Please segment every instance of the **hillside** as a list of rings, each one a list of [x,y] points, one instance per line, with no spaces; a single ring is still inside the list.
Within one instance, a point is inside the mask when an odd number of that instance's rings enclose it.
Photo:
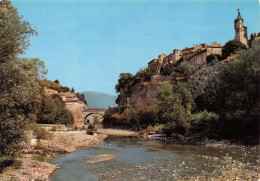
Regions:
[[[117,96],[110,95],[98,92],[90,91],[86,91],[81,93],[85,95],[85,99],[87,100],[88,106],[90,108],[108,108],[110,106],[117,106],[115,102]]]

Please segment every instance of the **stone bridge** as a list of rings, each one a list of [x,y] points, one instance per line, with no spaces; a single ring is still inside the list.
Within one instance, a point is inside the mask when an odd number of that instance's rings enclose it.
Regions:
[[[84,124],[87,125],[90,123],[93,124],[98,124],[96,123],[95,123],[95,119],[97,120],[99,124],[102,124],[102,122],[104,118],[103,115],[104,117],[105,111],[107,109],[101,108],[88,108],[90,109],[85,109],[87,110],[83,112],[84,120]]]

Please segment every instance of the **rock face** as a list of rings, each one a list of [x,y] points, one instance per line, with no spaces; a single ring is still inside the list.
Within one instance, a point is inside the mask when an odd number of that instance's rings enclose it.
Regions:
[[[132,92],[130,99],[130,105],[145,104],[147,103],[154,97],[155,93],[156,90],[161,87],[162,83],[168,80],[167,77],[166,77],[162,75],[154,75],[153,77],[152,75],[151,81],[147,82],[141,82],[137,84],[133,87]]]
[[[118,107],[121,108],[138,105],[139,104],[145,104],[149,102],[154,96],[157,89],[161,87],[164,83],[167,83],[168,79],[166,76],[160,75],[154,75],[153,77],[152,75],[151,81],[142,81],[142,80],[133,87],[131,95],[127,95],[121,90],[119,97],[119,100]]]

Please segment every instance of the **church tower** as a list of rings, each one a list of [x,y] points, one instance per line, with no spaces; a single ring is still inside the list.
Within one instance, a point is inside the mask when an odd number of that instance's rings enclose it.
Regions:
[[[247,31],[247,27],[245,26],[243,26],[243,21],[244,21],[240,14],[239,8],[238,10],[238,15],[234,22],[235,32],[235,40],[239,41],[248,47],[248,42]]]

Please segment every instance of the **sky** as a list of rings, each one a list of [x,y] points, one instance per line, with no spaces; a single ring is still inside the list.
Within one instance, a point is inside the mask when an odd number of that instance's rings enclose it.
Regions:
[[[120,73],[127,72],[134,74],[141,68],[147,67],[147,63],[162,53],[170,54],[174,48],[181,49],[198,44],[205,43],[210,44],[215,41],[223,45],[229,40],[234,39],[235,35],[234,24],[234,20],[237,15],[238,7],[244,20],[244,25],[248,27],[248,35],[255,32],[260,32],[260,0],[141,0],[12,0],[13,5],[17,8],[20,15],[23,15],[23,19],[29,21],[33,27],[37,30],[38,35],[31,38],[31,45],[23,56],[30,58],[37,57],[44,61],[48,70],[47,79],[54,81],[58,79],[63,86],[74,87],[76,92],[93,91],[116,95],[114,87],[117,82]]]

